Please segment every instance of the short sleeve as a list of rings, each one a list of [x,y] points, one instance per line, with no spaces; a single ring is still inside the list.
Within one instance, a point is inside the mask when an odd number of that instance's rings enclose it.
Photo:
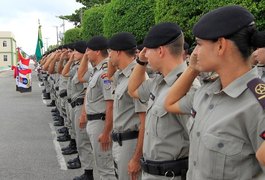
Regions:
[[[147,102],[141,102],[140,100],[136,99],[134,99],[135,111],[137,113],[142,112],[146,112],[147,108]]]
[[[182,113],[189,114],[191,113],[191,110],[193,106],[193,101],[197,87],[192,86],[188,93],[182,98],[179,101],[179,106]]]
[[[153,79],[148,79],[146,80],[142,83],[138,89],[138,93],[140,101],[143,102],[148,102],[151,90],[151,84],[152,86]]]
[[[112,80],[109,79],[107,75],[107,72],[104,70],[100,77],[99,76],[101,85],[104,98],[104,100],[113,100],[113,95],[112,90],[113,92],[112,83],[113,83]]]

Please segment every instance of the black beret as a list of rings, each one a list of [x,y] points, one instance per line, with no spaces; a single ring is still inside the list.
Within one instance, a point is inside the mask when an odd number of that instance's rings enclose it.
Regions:
[[[137,43],[135,38],[133,34],[126,32],[122,32],[114,35],[110,38],[108,45],[110,49],[118,51],[127,50],[129,50],[137,47]]]
[[[170,43],[177,39],[182,33],[182,32],[179,26],[175,23],[165,22],[166,23],[161,23],[154,26],[150,29],[144,40],[143,45],[144,47],[151,48],[156,48]]]
[[[73,50],[74,50],[75,46],[75,43],[71,43],[67,45],[67,48]]]
[[[232,5],[228,6],[222,7],[209,12],[201,17],[199,21],[194,25],[193,29],[193,33],[196,37],[207,40],[211,40],[216,39],[220,37],[225,37],[230,35],[234,33],[251,24],[254,20],[254,16],[246,9],[240,6],[236,5]]]
[[[95,36],[93,37],[89,40],[87,44],[88,48],[94,51],[103,50],[108,48],[108,41],[105,37],[101,36]]]
[[[137,49],[140,51],[142,51],[144,47],[143,44],[139,44],[138,46],[137,44]]]
[[[84,54],[86,52],[87,46],[87,42],[85,41],[77,41],[76,43],[75,41],[74,48],[75,50],[79,52]]]

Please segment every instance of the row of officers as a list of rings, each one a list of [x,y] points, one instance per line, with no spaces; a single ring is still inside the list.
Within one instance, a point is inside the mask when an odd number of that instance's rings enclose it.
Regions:
[[[176,23],[161,23],[152,27],[147,34],[143,42],[143,48],[138,55],[135,37],[131,33],[123,32],[115,34],[108,40],[102,36],[94,36],[88,42],[80,41],[72,44],[64,45],[53,51],[46,54],[41,61],[41,68],[40,77],[44,81],[46,93],[50,93],[56,105],[57,125],[65,125],[61,130],[69,132],[68,136],[57,137],[63,139],[67,138],[71,139],[69,146],[63,149],[64,154],[71,152],[75,146],[79,157],[67,163],[70,165],[80,161],[85,173],[73,180],[93,180],[93,166],[97,170],[101,180],[134,180],[138,179],[149,180],[239,180],[264,179],[265,149],[265,85],[261,78],[265,76],[263,64],[265,64],[265,33],[256,29],[253,15],[245,8],[235,5],[230,5],[213,10],[201,17],[192,29],[197,44],[190,57],[186,59],[184,48],[184,34]],[[258,65],[253,68],[251,62],[258,61]],[[148,72],[150,67],[153,73]]]

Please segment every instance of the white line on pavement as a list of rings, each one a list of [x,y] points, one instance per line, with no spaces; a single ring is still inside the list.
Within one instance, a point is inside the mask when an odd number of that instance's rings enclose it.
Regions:
[[[53,144],[54,144],[57,156],[58,163],[59,163],[61,171],[62,170],[67,170],[66,162],[65,161],[64,157],[61,152],[61,148],[60,145],[57,140],[57,135],[54,127],[52,123],[49,123],[50,129],[51,129],[51,133],[53,136]]]

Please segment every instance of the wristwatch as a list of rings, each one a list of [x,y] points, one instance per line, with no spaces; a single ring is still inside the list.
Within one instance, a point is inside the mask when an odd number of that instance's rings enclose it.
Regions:
[[[142,61],[138,58],[136,58],[136,62],[141,65],[144,66],[145,66],[149,63],[148,62],[144,62]]]

